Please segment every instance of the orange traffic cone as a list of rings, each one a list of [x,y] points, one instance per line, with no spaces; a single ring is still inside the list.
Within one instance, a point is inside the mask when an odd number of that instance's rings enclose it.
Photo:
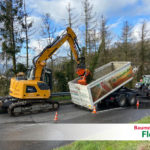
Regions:
[[[139,100],[137,100],[137,104],[136,102],[137,109],[139,109]]]
[[[54,121],[57,121],[58,119],[58,113],[56,112],[54,119]]]
[[[96,114],[96,107],[94,105],[93,108],[94,106],[93,111],[93,112],[91,113]]]

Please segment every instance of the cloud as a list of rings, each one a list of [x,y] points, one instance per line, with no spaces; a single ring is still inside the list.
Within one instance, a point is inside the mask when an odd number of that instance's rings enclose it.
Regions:
[[[16,56],[17,62],[18,63],[24,63],[22,64],[26,65],[26,54],[19,54]],[[32,55],[34,54],[28,54],[29,58],[28,59],[30,66],[32,64],[32,60],[34,56]]]
[[[103,14],[108,16],[117,15],[117,16],[121,14],[118,12],[122,12],[123,10],[123,8],[127,7],[128,5],[128,7],[133,5],[137,3],[139,1],[137,0],[108,0],[110,1],[104,0],[95,0],[94,3],[95,9],[99,14]],[[126,13],[125,11],[124,13]]]
[[[57,22],[59,22],[66,18],[67,12],[67,8],[66,10],[67,5],[70,1],[71,0],[50,0],[52,1],[44,0],[36,0],[36,2],[33,0],[28,0],[27,3],[28,7],[32,10],[33,10],[35,14],[41,14],[50,13],[53,19]],[[73,2],[71,1],[71,6],[73,7],[75,6],[73,5],[78,6],[78,4],[79,0],[76,0],[76,3],[74,0]]]
[[[109,29],[112,29],[118,27],[123,21],[123,17],[119,18],[115,23],[109,25]]]
[[[143,20],[141,20],[133,27],[132,32],[132,36],[135,41],[140,41],[141,37],[142,28]],[[146,21],[145,33],[146,37],[145,36],[146,39],[150,38],[150,31],[149,33],[150,29],[150,21]]]
[[[37,39],[37,36],[38,38],[40,34],[41,36],[41,23],[42,21],[40,16],[36,16],[32,15],[27,18],[28,20],[26,21],[30,22],[28,23],[33,22],[32,25],[32,27],[29,33],[29,36],[31,33],[31,37],[35,39]]]
[[[66,8],[69,2],[71,3],[71,7],[75,9],[73,9],[75,15],[77,16],[80,21],[81,17],[81,14],[83,14],[83,8],[82,4],[83,4],[81,0],[41,0],[36,0],[36,2],[33,0],[28,0],[27,3],[28,8],[29,8],[37,15],[48,13],[50,13],[53,19],[57,22],[61,23],[68,17],[67,10]],[[122,9],[133,5],[134,9],[136,8],[138,4],[138,0],[108,0],[89,0],[93,6],[93,10],[98,13],[98,16],[100,16],[103,14],[109,16],[116,15],[118,16],[124,14],[124,15],[128,13]],[[133,8],[130,8],[131,9],[127,11],[129,12],[133,12]]]
[[[133,9],[134,10],[134,14],[139,15],[149,15],[150,13],[150,1],[148,0],[143,0],[139,3],[140,4]]]
[[[39,54],[41,52],[42,52],[43,49],[48,45],[47,38],[42,38],[44,39],[37,39],[39,40],[33,39],[30,43],[30,48],[31,46],[34,51],[34,54],[35,56]],[[56,57],[61,56],[66,56],[68,52],[69,46],[70,45],[66,42],[60,47],[59,48],[56,52],[55,52],[53,56],[55,57],[58,56]]]

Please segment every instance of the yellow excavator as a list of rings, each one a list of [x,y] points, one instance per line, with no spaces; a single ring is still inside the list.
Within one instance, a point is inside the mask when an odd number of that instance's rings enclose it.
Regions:
[[[7,110],[10,115],[13,116],[21,114],[36,112],[44,111],[57,110],[59,107],[59,103],[54,101],[50,100],[52,85],[52,74],[51,70],[46,68],[46,60],[50,58],[57,50],[59,48],[60,48],[67,40],[69,44],[72,52],[77,63],[77,69],[76,73],[81,77],[78,81],[78,84],[86,85],[87,83],[87,78],[90,74],[90,72],[85,66],[85,58],[80,55],[81,51],[78,44],[76,35],[73,30],[69,27],[68,27],[64,33],[60,36],[57,37],[51,44],[44,48],[42,52],[37,56],[33,58],[33,65],[32,69],[28,70],[27,77],[25,78],[23,73],[18,74],[18,76],[11,79],[9,96],[4,98],[0,99],[0,104],[1,108]]]

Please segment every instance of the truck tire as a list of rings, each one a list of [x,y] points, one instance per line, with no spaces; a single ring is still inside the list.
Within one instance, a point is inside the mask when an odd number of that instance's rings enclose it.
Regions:
[[[126,96],[124,94],[120,94],[118,98],[117,99],[117,103],[119,107],[122,107],[126,106]]]
[[[141,90],[142,92],[142,96],[147,97],[148,95],[148,90],[146,86],[143,86]]]
[[[128,96],[127,100],[129,105],[132,106],[136,104],[136,96],[135,95],[131,93],[132,94],[128,94],[127,98]]]

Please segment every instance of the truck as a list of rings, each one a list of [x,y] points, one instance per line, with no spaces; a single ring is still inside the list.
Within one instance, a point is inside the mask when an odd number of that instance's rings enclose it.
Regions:
[[[140,96],[141,96],[145,97],[150,98],[150,75],[143,75],[141,80],[140,78],[140,82],[138,82],[135,84],[135,88],[137,92],[139,95]]]
[[[124,85],[128,83],[133,79],[134,75],[133,70],[131,64],[131,62],[121,62],[117,61],[115,62],[111,62],[100,67],[96,69],[95,70],[93,74],[93,79],[89,84],[85,85],[81,85],[77,83],[77,82],[79,78],[73,79],[75,80],[68,82],[72,101],[72,102],[77,105],[87,108],[91,110],[95,107],[94,106],[100,107],[100,105],[105,104],[109,105],[111,103],[116,104],[121,107],[123,107],[127,105],[134,105],[136,102],[136,93],[134,90],[126,88]]]

